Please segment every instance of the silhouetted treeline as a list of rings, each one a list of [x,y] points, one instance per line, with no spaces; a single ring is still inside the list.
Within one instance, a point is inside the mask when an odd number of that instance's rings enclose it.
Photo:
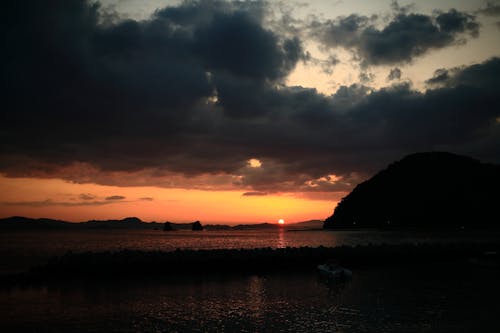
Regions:
[[[371,245],[351,247],[345,246],[333,248],[321,247],[315,248],[307,247],[274,249],[268,248],[256,249],[188,250],[179,250],[171,252],[152,252],[125,250],[117,252],[101,252],[69,253],[52,259],[45,265],[33,269],[27,273],[3,278],[3,282],[11,283],[34,280],[44,280],[91,277],[96,278],[108,277],[116,278],[141,275],[145,276],[162,275],[170,276],[186,274],[225,273],[253,273],[307,269],[314,270],[318,264],[333,259],[347,267],[354,269],[368,266],[395,265],[399,266],[456,261],[465,262],[472,257],[479,257],[486,251],[500,251],[500,242],[493,243],[437,244]]]
[[[202,231],[203,229],[203,227],[200,221],[195,221],[192,225],[192,230],[195,231]]]
[[[361,228],[365,227],[386,228],[417,227],[428,228],[463,228],[500,227],[500,209],[498,209],[500,200],[500,166],[482,163],[471,158],[442,152],[430,152],[410,155],[393,164],[370,179],[360,184],[338,204],[333,215],[325,220],[324,228]]]

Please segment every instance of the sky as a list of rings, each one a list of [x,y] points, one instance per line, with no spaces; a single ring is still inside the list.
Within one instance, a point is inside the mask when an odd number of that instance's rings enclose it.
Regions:
[[[136,216],[146,221],[221,223],[292,222],[327,218],[337,203],[358,184],[389,164],[411,153],[425,151],[447,151],[494,163],[500,163],[500,1],[447,0],[399,1],[366,0],[340,1],[202,1],[61,0],[49,1],[8,1],[0,14],[3,51],[0,55],[1,76],[0,141],[0,218],[16,215],[80,221]]]

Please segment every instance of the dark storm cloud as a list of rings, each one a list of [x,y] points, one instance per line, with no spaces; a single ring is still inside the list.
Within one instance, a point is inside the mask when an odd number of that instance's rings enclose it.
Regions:
[[[278,39],[273,33],[262,28],[260,24],[242,11],[230,14],[220,14],[215,16],[211,24],[196,31],[195,38],[197,42],[195,46],[197,53],[204,61],[205,67],[211,71],[227,71],[235,75],[252,78],[263,78],[276,79],[282,77],[293,68],[302,55],[302,48],[298,39],[286,39],[281,46]]]
[[[199,113],[207,110],[206,99],[219,91],[224,97],[219,100],[226,114],[239,116],[240,104],[232,101],[235,94],[225,83],[229,80],[242,90],[272,84],[288,73],[301,56],[301,47],[299,39],[283,39],[259,25],[259,7],[252,2],[229,3],[222,1],[186,1],[179,6],[158,11],[150,20],[142,21],[125,20],[101,26],[98,6],[75,0],[65,1],[53,1],[50,6],[34,1],[9,2],[2,12],[2,34],[9,51],[1,54],[4,106],[2,114],[2,150],[15,156],[22,150],[38,160],[59,164],[76,160],[89,161],[106,169],[139,169],[147,165],[156,166],[161,161],[147,159],[160,145],[165,155],[181,154],[191,143],[187,133],[206,129],[208,117]],[[112,157],[112,152],[126,148],[131,153],[118,161]],[[246,116],[262,113],[259,107],[240,111]],[[27,130],[30,135],[22,136],[17,134]]]
[[[124,196],[116,195],[112,195],[114,196],[109,196],[104,199],[107,201],[113,201],[124,200],[125,198]]]
[[[492,92],[496,90],[499,82],[498,74],[500,73],[500,58],[494,58],[483,64],[478,64],[466,67],[465,66],[448,69],[440,69],[436,70],[433,77],[426,81],[428,84],[449,87],[465,86],[483,89]]]
[[[229,123],[232,130],[225,128],[220,130],[217,138],[226,149],[234,144],[233,152],[249,151],[248,156],[265,156],[275,163],[262,159],[262,167],[237,172],[243,175],[242,185],[251,187],[259,191],[270,192],[277,190],[334,191],[345,190],[356,181],[356,176],[349,173],[353,171],[370,173],[390,161],[410,152],[429,150],[448,150],[471,155],[491,161],[498,161],[498,151],[495,147],[500,129],[496,120],[500,113],[499,87],[500,59],[494,58],[484,63],[453,70],[453,78],[432,89],[422,92],[414,90],[406,83],[378,90],[356,85],[340,88],[335,95],[328,97],[319,94],[311,89],[284,87],[273,92],[274,98],[281,102],[270,109],[267,118],[251,121]],[[314,181],[329,173],[345,177],[334,183]],[[215,156],[223,160],[229,156]]]
[[[435,70],[434,73],[433,77],[427,80],[426,81],[427,84],[431,86],[436,85],[444,84],[448,82],[450,78],[450,74],[448,69],[442,68]]]
[[[336,174],[347,176],[350,171],[359,171],[374,170],[381,160],[389,161],[410,152],[441,149],[470,154],[490,160],[499,161],[498,149],[494,148],[500,129],[497,119],[500,115],[500,100],[498,96],[500,84],[500,59],[494,58],[484,63],[453,70],[453,77],[436,89],[420,92],[413,90],[409,84],[402,84],[379,90],[369,90],[361,86],[344,87],[330,98],[319,95],[313,92],[287,91],[291,95],[282,98],[294,109],[296,117],[300,116],[303,132],[309,125],[311,130],[303,134],[300,144],[291,142],[290,146],[298,148],[288,155],[281,158],[287,163],[282,170],[274,170],[276,179],[285,174],[291,177],[286,180],[301,183],[300,172],[306,173],[310,179],[327,174],[328,165],[336,166],[329,169]],[[297,107],[296,96],[305,93],[309,97],[301,99],[305,105],[301,108]],[[265,171],[268,167],[265,162],[258,172],[270,175]],[[300,151],[301,144],[308,146],[309,151]],[[333,186],[343,185],[341,181],[336,184],[327,184]],[[262,189],[261,184],[254,183],[257,188]],[[302,156],[301,160],[292,157]]]
[[[146,21],[103,19],[97,6],[74,0],[60,0],[48,6],[37,1],[8,2],[2,12],[2,35],[6,48],[0,55],[2,71],[2,105],[0,116],[0,171],[9,177],[58,177],[79,183],[94,182],[101,184],[198,188],[193,179],[206,180],[206,190],[229,186],[251,192],[303,191],[318,192],[345,192],[370,173],[407,153],[436,149],[468,154],[498,162],[500,91],[500,71],[497,58],[469,67],[442,70],[445,75],[425,92],[414,91],[408,83],[377,90],[359,84],[340,87],[333,96],[325,96],[313,89],[285,86],[285,78],[297,62],[306,57],[298,38],[279,34],[262,26],[267,7],[261,2],[188,1],[177,6],[159,10]],[[371,19],[357,16],[330,24],[341,27],[343,45],[357,50],[367,60],[383,63],[406,61],[435,47],[457,42],[459,33],[474,33],[473,18],[455,11],[428,16],[401,13],[381,31],[373,27]],[[412,39],[419,48],[407,50],[391,42],[403,37]],[[260,159],[262,166],[254,169],[247,164],[250,158]],[[359,35],[376,36],[359,44]],[[388,42],[387,48],[381,51],[375,45]],[[423,41],[426,31],[431,42]],[[125,200],[103,200],[110,203]]]
[[[495,58],[486,63],[469,67],[456,72],[451,80],[443,84],[441,88],[430,90],[424,93],[413,92],[407,84],[388,89],[383,89],[373,93],[366,98],[365,102],[353,110],[352,116],[359,117],[354,123],[362,124],[369,113],[372,117],[377,114],[381,122],[378,129],[385,132],[376,141],[384,143],[387,148],[393,145],[406,146],[418,150],[440,145],[450,147],[467,142],[473,142],[475,138],[488,135],[489,130],[498,131],[495,127],[495,119],[500,111],[499,99],[494,95],[498,88],[499,59]],[[371,113],[364,109],[371,108]]]
[[[479,25],[473,15],[452,9],[447,12],[440,12],[433,15],[427,15],[411,13],[407,13],[408,10],[398,10],[393,18],[381,29],[376,26],[376,17],[368,17],[355,14],[348,16],[322,22],[317,21],[311,24],[310,29],[313,35],[321,41],[328,48],[342,47],[352,50],[364,65],[378,65],[404,63],[410,62],[416,57],[423,55],[433,49],[438,49],[459,43],[465,43],[465,36],[477,37],[479,33]]]

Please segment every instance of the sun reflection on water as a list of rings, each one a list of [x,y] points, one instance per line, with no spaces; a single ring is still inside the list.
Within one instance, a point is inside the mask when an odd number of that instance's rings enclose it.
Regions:
[[[278,237],[277,248],[284,248],[287,246],[287,242],[285,236],[285,230],[282,228],[280,228],[278,232]]]

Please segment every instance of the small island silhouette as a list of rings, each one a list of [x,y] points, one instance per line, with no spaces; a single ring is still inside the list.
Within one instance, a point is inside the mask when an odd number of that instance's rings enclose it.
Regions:
[[[500,213],[498,206],[500,199],[500,166],[486,163],[467,157],[445,152],[426,152],[409,155],[397,162],[393,163],[368,180],[356,186],[352,192],[340,201],[333,214],[324,221],[324,229],[361,228],[444,228],[462,229],[492,227],[499,227]]]

